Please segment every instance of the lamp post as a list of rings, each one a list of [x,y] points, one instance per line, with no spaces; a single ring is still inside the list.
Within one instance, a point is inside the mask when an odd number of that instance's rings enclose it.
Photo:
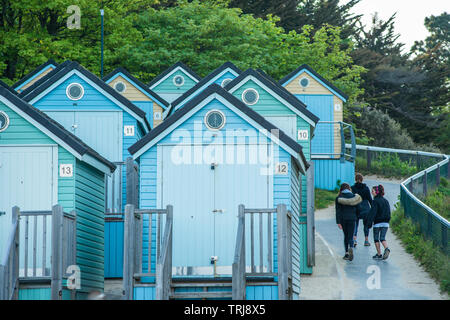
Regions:
[[[101,77],[103,80],[103,63],[104,39],[104,10],[102,9],[100,9],[101,19]]]

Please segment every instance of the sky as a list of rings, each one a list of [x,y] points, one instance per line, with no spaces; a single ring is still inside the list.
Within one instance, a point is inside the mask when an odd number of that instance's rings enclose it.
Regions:
[[[367,0],[363,0],[354,6],[351,12],[354,13],[363,14],[362,21],[364,25],[371,25],[371,17],[374,12],[378,12],[380,19],[387,20],[393,14],[397,12],[395,24],[395,30],[397,34],[401,34],[398,41],[405,44],[404,48],[407,52],[416,40],[424,40],[429,34],[424,25],[424,18],[431,15],[439,15],[445,11],[450,13],[450,0]],[[343,4],[349,1],[341,0]]]

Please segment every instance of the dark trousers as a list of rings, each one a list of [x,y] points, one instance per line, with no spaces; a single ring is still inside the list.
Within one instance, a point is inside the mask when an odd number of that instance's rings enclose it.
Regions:
[[[364,222],[363,226],[364,226],[363,230],[364,228],[364,233],[365,237],[368,237],[369,233],[369,229],[367,225]],[[355,238],[357,235],[359,224],[359,220],[360,219],[356,220],[355,230],[354,233]]]
[[[342,224],[342,228],[344,235],[344,242],[345,252],[348,252],[349,246],[352,247],[353,241],[353,236],[355,228],[355,220],[344,220]]]

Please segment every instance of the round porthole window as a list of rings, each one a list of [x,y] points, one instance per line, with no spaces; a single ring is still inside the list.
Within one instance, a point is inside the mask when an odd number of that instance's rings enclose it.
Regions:
[[[119,81],[115,83],[114,87],[117,92],[122,93],[125,91],[126,87],[126,85],[121,81]]]
[[[308,87],[309,83],[309,79],[305,77],[304,77],[300,79],[299,84],[300,82],[301,87],[305,88]]]
[[[221,84],[222,87],[224,87],[233,80],[229,78],[227,78],[223,80]]]
[[[253,105],[257,103],[259,99],[259,95],[257,91],[255,89],[251,88],[247,89],[242,93],[242,100],[248,105]]]
[[[82,98],[84,94],[84,88],[78,83],[73,83],[69,85],[66,90],[66,93],[69,99],[74,100],[78,100]]]
[[[7,114],[5,112],[1,111],[0,112],[0,132],[2,132],[6,130],[8,128],[9,124],[9,118]]]
[[[205,125],[211,130],[219,130],[224,127],[226,121],[225,116],[221,111],[217,110],[210,110],[205,116]]]
[[[174,82],[175,86],[179,86],[178,87],[183,85],[185,80],[184,81],[184,77],[180,75],[176,75],[173,79],[173,84]]]

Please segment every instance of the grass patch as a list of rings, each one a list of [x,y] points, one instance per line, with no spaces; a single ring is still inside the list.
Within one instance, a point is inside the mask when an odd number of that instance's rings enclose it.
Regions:
[[[430,275],[433,278],[439,282],[441,291],[450,294],[450,258],[438,247],[434,245],[432,241],[424,239],[417,226],[413,221],[405,216],[403,208],[399,205],[396,205],[396,207],[392,214],[390,225],[393,231],[401,241],[407,252],[413,255]]]
[[[315,199],[314,203],[315,205],[315,209],[324,209],[328,207],[332,204],[334,203],[338,193],[338,189],[332,191],[320,189],[315,188]]]
[[[439,187],[433,192],[429,194],[422,201],[426,204],[436,212],[443,217],[448,220],[450,220],[450,184],[448,180],[444,178],[441,178]]]
[[[367,168],[367,159],[362,157],[357,156],[355,164],[357,172],[364,174],[374,174],[380,176],[389,178],[393,177],[398,178],[405,178],[413,175],[419,171],[416,165],[409,161],[402,161],[397,154],[393,153],[384,153],[379,156],[371,161],[371,167],[369,171]]]

